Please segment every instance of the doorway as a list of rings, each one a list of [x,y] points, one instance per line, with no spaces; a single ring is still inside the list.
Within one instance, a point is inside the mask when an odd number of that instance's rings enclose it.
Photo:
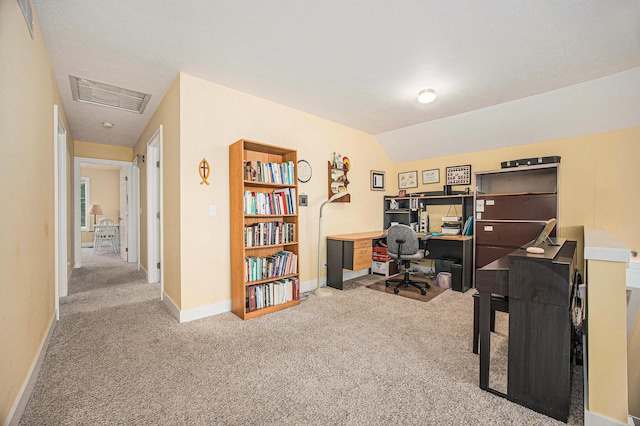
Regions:
[[[76,157],[74,164],[75,198],[75,216],[74,220],[75,226],[75,268],[82,268],[82,246],[92,245],[94,241],[82,241],[83,230],[81,215],[81,167],[85,167],[106,170],[114,170],[116,182],[115,189],[117,193],[115,201],[112,202],[113,206],[112,211],[105,216],[113,219],[115,224],[119,225],[125,219],[126,225],[120,234],[120,245],[122,258],[129,263],[138,262],[139,235],[138,231],[139,223],[139,184],[138,173],[134,173],[135,164],[130,162],[89,158]],[[85,221],[90,221],[88,230],[96,219],[87,217],[89,206],[85,204]],[[119,183],[121,174],[123,183]],[[90,201],[92,204],[96,199]]]

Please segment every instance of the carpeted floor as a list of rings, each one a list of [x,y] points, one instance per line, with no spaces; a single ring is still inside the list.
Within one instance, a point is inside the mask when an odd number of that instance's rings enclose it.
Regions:
[[[462,294],[448,290],[426,303],[373,290],[360,285],[344,291],[332,290],[330,298],[310,295],[298,306],[245,322],[229,313],[179,325],[159,298],[159,286],[146,284],[137,271],[130,271],[131,281],[115,284],[115,277],[129,267],[117,259],[101,258],[98,263],[113,269],[113,275],[85,260],[86,274],[71,277],[70,288],[77,287],[61,302],[61,319],[57,324],[35,388],[22,418],[21,425],[247,425],[251,424],[270,425],[446,425],[451,424],[558,425],[562,423],[479,389],[478,384],[478,357],[471,352],[473,292]],[[492,343],[492,386],[498,389],[506,366],[506,316],[498,316]],[[570,425],[583,424],[582,367],[574,368]],[[81,292],[84,281],[94,281]]]

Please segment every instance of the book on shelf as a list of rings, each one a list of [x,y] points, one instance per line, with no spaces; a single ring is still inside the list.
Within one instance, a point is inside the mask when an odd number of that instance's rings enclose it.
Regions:
[[[465,222],[464,227],[463,225],[462,235],[465,236],[469,236],[473,234],[473,215],[470,215]]]
[[[251,285],[246,288],[246,306],[247,312],[275,305],[282,304],[295,300],[299,300],[299,281],[297,277],[288,278],[271,281],[272,282]]]
[[[244,214],[258,214],[275,215],[296,214],[296,192],[295,188],[282,188],[272,192],[244,191]]]
[[[291,185],[295,184],[294,174],[295,166],[292,161],[281,163],[268,162],[268,163],[255,160],[251,161],[247,160],[243,162],[244,168],[244,179],[248,181]]]
[[[289,275],[297,273],[297,263],[298,255],[290,251],[280,251],[272,255],[265,257],[251,256],[245,258],[245,282],[255,281]]]

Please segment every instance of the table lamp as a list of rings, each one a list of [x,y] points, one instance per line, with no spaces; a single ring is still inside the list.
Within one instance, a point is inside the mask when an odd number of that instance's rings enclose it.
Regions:
[[[96,224],[96,216],[99,215],[103,215],[103,213],[100,205],[98,204],[92,204],[89,209],[88,213],[94,215],[94,227]]]

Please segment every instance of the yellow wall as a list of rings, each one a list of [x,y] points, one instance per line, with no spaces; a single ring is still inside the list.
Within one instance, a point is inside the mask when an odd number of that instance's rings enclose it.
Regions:
[[[0,213],[0,325],[0,424],[4,424],[12,411],[55,313],[54,240],[54,104],[62,105],[41,32],[35,16],[34,39],[30,37],[17,2],[1,0],[0,5],[0,82],[0,132],[2,139],[0,146],[0,199],[5,207]],[[72,135],[65,117],[64,124],[67,130],[68,151],[66,155],[67,171],[68,250],[67,258],[73,260],[72,209],[73,191],[72,178]]]
[[[180,204],[181,212],[182,310],[230,299],[230,261],[228,153],[229,145],[242,138],[298,150],[298,158],[309,161],[314,172],[311,182],[299,185],[299,191],[309,194],[309,206],[300,208],[299,220],[300,225],[301,281],[312,280],[316,276],[317,234],[318,212],[320,203],[328,198],[327,163],[334,150],[351,158],[352,168],[348,175],[352,194],[351,203],[334,203],[323,210],[323,226],[326,233],[354,232],[380,228],[382,224],[382,193],[369,191],[369,173],[370,169],[385,170],[391,165],[373,136],[284,106],[181,73]],[[211,165],[211,185],[201,185],[197,166],[204,157]],[[209,205],[217,205],[217,217],[209,216]]]
[[[91,158],[129,162],[133,161],[133,147],[127,147],[101,144],[89,142],[75,141],[74,146],[74,154],[76,157]]]
[[[102,209],[103,215],[97,215],[95,220],[99,221],[104,218],[109,218],[113,220],[115,224],[119,223],[118,218],[120,214],[120,169],[112,169],[88,167],[81,167],[80,172],[82,177],[88,177],[90,180],[89,189],[90,187],[90,200],[91,204],[99,204]],[[82,232],[82,242],[93,241],[93,232]],[[94,215],[89,215],[90,228],[93,230],[94,224]]]
[[[502,161],[533,157],[557,155],[561,156],[559,187],[559,235],[579,242],[578,251],[582,260],[583,225],[596,225],[608,231],[629,248],[636,251],[640,251],[640,227],[635,223],[633,213],[640,210],[640,198],[629,193],[629,183],[640,181],[640,169],[636,164],[640,154],[640,127],[626,129],[591,135],[450,156],[395,164],[395,171],[388,181],[397,187],[397,173],[417,169],[419,176],[419,187],[408,191],[441,191],[446,179],[445,168],[451,166],[471,164],[473,172],[499,169]],[[421,171],[434,168],[440,168],[440,184],[421,185]],[[439,227],[438,216],[431,213],[432,223]],[[472,191],[476,182],[472,179]],[[465,187],[453,187],[458,191]]]
[[[163,170],[162,184],[164,192],[162,210],[164,228],[163,232],[164,260],[163,278],[165,294],[180,308],[181,304],[180,273],[181,268],[180,251],[180,228],[179,224],[181,195],[179,189],[180,127],[180,81],[178,76],[171,86],[134,147],[134,154],[140,154],[145,155],[145,160],[140,169],[140,205],[142,212],[140,219],[140,262],[143,268],[148,271],[147,226],[147,169],[148,165],[147,146],[161,124],[163,128],[162,164]]]

